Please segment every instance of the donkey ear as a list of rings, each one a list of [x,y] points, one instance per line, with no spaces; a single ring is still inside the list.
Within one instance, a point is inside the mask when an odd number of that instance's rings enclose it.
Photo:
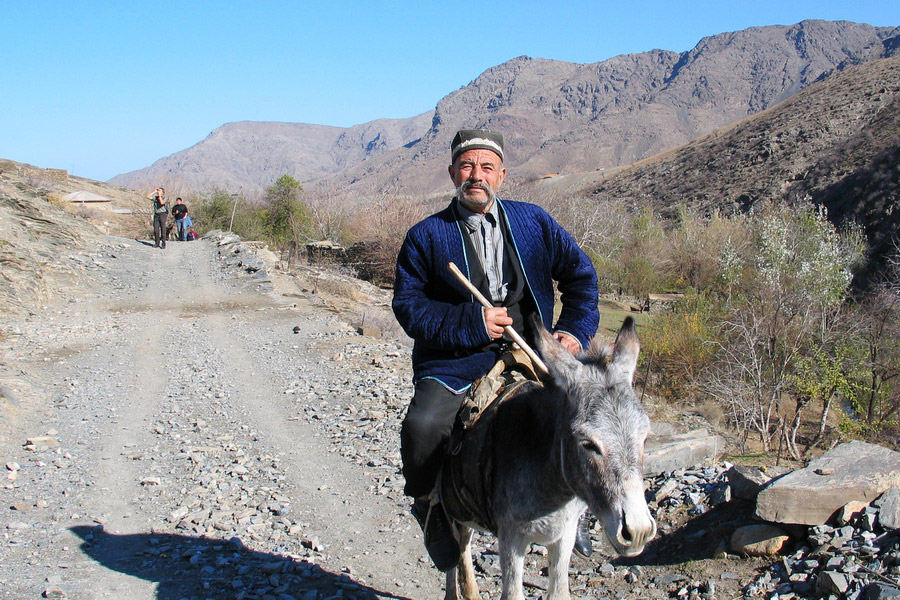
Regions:
[[[538,322],[535,325],[535,329],[538,333],[538,348],[548,367],[554,377],[559,380],[561,378],[566,379],[573,372],[582,366],[581,362],[577,359],[567,350]]]
[[[584,353],[584,358],[592,362],[603,364],[605,364],[612,350],[612,346],[608,344],[598,332],[591,340],[589,347]]]
[[[616,338],[611,359],[611,363],[623,372],[629,382],[633,380],[634,373],[636,369],[640,347],[639,341],[636,332],[633,318],[629,316],[625,320]]]

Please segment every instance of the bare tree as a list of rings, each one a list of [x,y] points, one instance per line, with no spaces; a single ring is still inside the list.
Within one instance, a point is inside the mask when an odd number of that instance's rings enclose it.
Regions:
[[[900,246],[895,241],[895,250],[888,259],[889,269],[883,285],[861,304],[865,322],[865,338],[868,351],[868,358],[866,366],[868,374],[864,405],[860,406],[869,425],[880,426],[900,415]]]
[[[354,266],[365,278],[381,283],[389,283],[393,281],[396,259],[401,245],[409,228],[425,216],[428,207],[422,202],[386,193],[382,193],[379,197],[359,205],[359,209],[354,218],[353,233],[358,240],[353,253]]]
[[[353,216],[353,208],[348,199],[333,195],[317,195],[307,201],[307,206],[312,219],[312,227],[315,237],[321,240],[328,240],[338,243],[345,244],[349,241],[350,231],[350,223]]]

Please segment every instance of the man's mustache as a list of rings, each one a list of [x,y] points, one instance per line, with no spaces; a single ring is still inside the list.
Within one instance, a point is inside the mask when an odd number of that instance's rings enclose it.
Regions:
[[[495,194],[494,190],[485,182],[468,181],[464,181],[458,188],[458,192],[461,194],[468,190],[472,188],[477,188],[481,189],[487,193],[489,197],[493,197]]]

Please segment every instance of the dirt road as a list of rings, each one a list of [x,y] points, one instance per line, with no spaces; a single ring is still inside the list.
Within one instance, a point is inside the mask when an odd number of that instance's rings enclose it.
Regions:
[[[96,290],[86,299],[73,298],[27,318],[5,320],[0,346],[0,380],[5,412],[0,425],[0,466],[3,470],[0,564],[0,598],[146,599],[219,598],[441,598],[441,578],[425,560],[418,532],[408,515],[397,475],[397,426],[404,400],[395,396],[408,379],[406,354],[386,343],[360,336],[338,318],[298,293],[291,306],[224,271],[212,242],[170,243],[165,251],[137,241],[114,239],[97,253]]]

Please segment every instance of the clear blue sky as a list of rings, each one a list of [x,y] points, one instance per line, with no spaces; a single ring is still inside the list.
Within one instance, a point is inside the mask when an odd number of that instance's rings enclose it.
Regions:
[[[848,20],[880,26],[900,26],[900,1],[886,0],[631,1],[519,2],[343,1],[197,2],[106,0],[0,0],[0,157],[69,171],[74,174],[101,180],[150,165],[155,160],[194,145],[223,123],[242,120],[281,121],[348,126],[384,117],[406,118],[432,109],[441,97],[469,83],[486,69],[520,55],[585,63],[657,48],[675,51],[690,50],[704,36],[756,26],[795,23],[805,19]]]

